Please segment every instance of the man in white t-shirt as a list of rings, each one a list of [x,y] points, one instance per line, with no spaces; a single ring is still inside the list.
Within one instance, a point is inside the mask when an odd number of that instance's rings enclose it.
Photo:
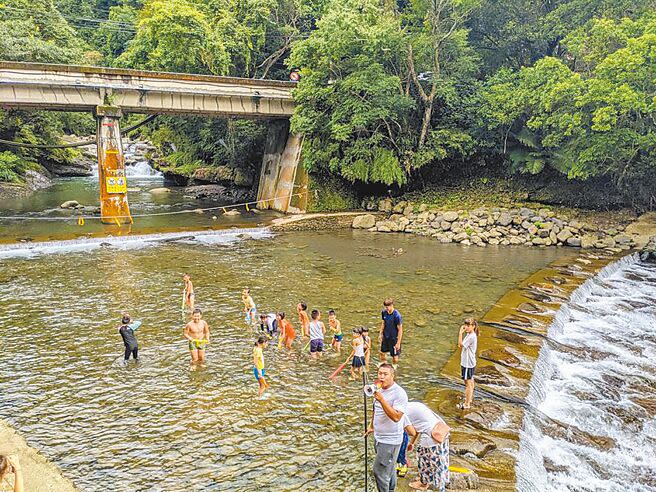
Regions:
[[[378,491],[383,492],[394,492],[396,485],[396,476],[395,469],[396,461],[403,439],[404,421],[404,415],[408,401],[407,393],[394,381],[395,370],[391,364],[384,363],[379,366],[378,372],[379,390],[374,393],[374,414],[371,425],[367,430],[367,434],[374,432],[376,454],[373,469]]]

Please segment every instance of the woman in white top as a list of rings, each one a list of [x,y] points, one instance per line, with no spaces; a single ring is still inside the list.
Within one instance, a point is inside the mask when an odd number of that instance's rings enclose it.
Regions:
[[[464,402],[457,406],[462,409],[469,409],[472,403],[474,390],[474,375],[476,364],[477,340],[479,333],[478,325],[475,319],[471,318],[466,318],[464,323],[460,328],[459,333],[458,344],[461,349],[461,374],[465,384],[465,395]]]
[[[0,491],[4,491],[23,492],[23,478],[19,460],[17,456],[12,455],[8,456],[4,455],[0,455]],[[9,474],[14,474],[14,484],[12,488],[10,484],[6,479]],[[9,484],[10,488],[4,486]]]
[[[424,404],[419,402],[408,402],[405,415],[409,423],[416,431],[407,448],[408,452],[417,449],[417,463],[419,471],[419,478],[408,485],[412,488],[418,490],[426,490],[431,487],[444,492],[449,481],[449,428],[442,418],[440,417]],[[415,448],[415,443],[420,435],[419,443]]]

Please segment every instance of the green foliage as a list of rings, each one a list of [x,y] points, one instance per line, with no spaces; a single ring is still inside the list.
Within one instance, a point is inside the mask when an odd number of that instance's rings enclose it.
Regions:
[[[656,90],[656,16],[646,15],[637,21],[600,19],[572,32],[562,43],[569,49],[570,65],[559,59],[547,57],[513,75],[506,72],[491,80],[486,94],[487,112],[490,116],[490,126],[509,136],[510,157],[519,169],[526,172],[538,171],[547,164],[574,178],[584,179],[604,175],[612,177],[620,187],[630,186],[627,176],[634,176],[634,170],[649,167],[653,160],[656,131],[652,118],[656,108],[654,97]]]
[[[23,181],[22,176],[25,170],[30,167],[30,163],[22,159],[18,156],[9,151],[0,152],[0,182],[6,182],[19,183]]]
[[[355,210],[359,208],[359,201],[355,192],[349,189],[341,179],[337,177],[323,174],[312,175],[309,185],[310,195],[309,193],[308,212],[335,212]]]

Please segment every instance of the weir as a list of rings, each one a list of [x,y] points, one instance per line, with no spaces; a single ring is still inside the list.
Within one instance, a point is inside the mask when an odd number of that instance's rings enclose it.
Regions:
[[[262,164],[258,193],[258,207],[263,209],[304,211],[306,207],[306,173],[299,169],[302,140],[300,136],[290,133],[288,119],[295,108],[291,92],[297,84],[291,82],[189,74],[165,73],[97,67],[13,62],[0,62],[0,107],[9,109],[63,111],[92,111],[97,119],[97,132],[101,218],[103,223],[120,224],[131,223],[127,193],[127,181],[118,119],[125,113],[182,115],[199,115],[213,117],[237,117],[272,120]]]

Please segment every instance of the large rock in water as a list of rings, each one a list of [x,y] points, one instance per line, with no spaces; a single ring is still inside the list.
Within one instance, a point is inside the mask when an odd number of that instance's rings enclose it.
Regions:
[[[64,201],[60,206],[60,208],[65,209],[74,209],[80,207],[80,203],[74,200]]]
[[[371,214],[368,214],[355,217],[352,224],[352,228],[357,229],[368,229],[375,226],[376,223],[375,216]]]
[[[150,190],[149,189],[149,193],[154,194],[163,194],[171,192],[172,191],[168,188],[164,187],[160,187],[158,188],[154,188]]]

